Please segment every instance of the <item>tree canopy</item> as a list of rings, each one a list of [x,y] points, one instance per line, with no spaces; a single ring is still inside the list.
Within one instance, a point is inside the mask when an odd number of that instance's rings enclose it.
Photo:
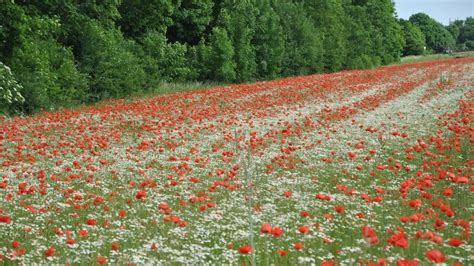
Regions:
[[[443,52],[449,49],[454,48],[455,42],[454,38],[451,34],[443,25],[427,15],[423,13],[419,13],[412,15],[409,19],[409,21],[421,29],[425,37],[427,48],[432,50],[436,52]]]
[[[403,55],[405,56],[414,55],[418,55],[423,54],[426,46],[425,36],[419,27],[415,26],[412,22],[406,20],[400,19],[399,22],[402,29],[403,34],[405,42],[403,49]]]
[[[456,45],[459,50],[467,50],[474,49],[474,17],[469,17],[464,20],[456,20],[446,27],[446,28],[451,34],[456,41]]]

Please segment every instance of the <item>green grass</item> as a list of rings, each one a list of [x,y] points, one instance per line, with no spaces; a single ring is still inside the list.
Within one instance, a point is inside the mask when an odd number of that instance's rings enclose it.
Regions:
[[[210,88],[219,86],[223,86],[224,84],[216,82],[161,82],[155,89],[148,93],[146,93],[142,95],[136,95],[139,96],[158,95],[171,93],[182,92],[186,92],[198,90],[202,90]]]
[[[412,63],[429,61],[445,59],[470,57],[474,57],[474,51],[468,51],[466,52],[457,52],[449,54],[429,54],[417,56],[409,56],[403,57],[399,63],[394,63],[397,64],[405,64]]]

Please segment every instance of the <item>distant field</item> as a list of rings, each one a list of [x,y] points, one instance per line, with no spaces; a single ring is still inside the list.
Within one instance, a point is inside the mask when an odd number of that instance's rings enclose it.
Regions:
[[[410,63],[428,61],[444,59],[458,58],[473,57],[474,57],[474,51],[469,51],[467,52],[459,52],[448,54],[434,54],[428,55],[414,56],[410,56],[404,57],[401,59],[401,63]]]
[[[413,63],[406,62],[422,58],[406,58],[403,64],[369,70],[297,77],[253,84],[235,85],[161,95],[142,99],[109,101],[93,106],[0,120],[0,264],[172,264],[293,265],[297,264],[336,265],[413,265],[445,262],[467,265],[474,263],[474,247],[471,231],[474,215],[473,149],[474,57]]]

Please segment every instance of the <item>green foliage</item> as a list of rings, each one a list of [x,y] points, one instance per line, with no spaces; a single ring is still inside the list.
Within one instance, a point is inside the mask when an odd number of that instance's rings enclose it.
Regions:
[[[117,97],[123,97],[137,92],[141,90],[145,77],[145,73],[138,57],[129,48],[134,46],[134,42],[130,40],[125,40],[120,32],[114,29],[106,30],[92,21],[85,25],[81,38],[81,52],[80,57],[82,71],[88,75],[89,83],[89,92],[88,90],[89,101],[93,101],[104,98]]]
[[[472,45],[474,41],[474,17],[469,17],[464,20],[456,20],[450,23],[446,28],[452,35],[456,42],[456,50],[461,51],[466,50],[470,50],[474,49]]]
[[[427,15],[423,13],[419,13],[411,16],[409,20],[415,25],[420,28],[425,36],[427,48],[436,52],[443,52],[455,46],[455,41],[453,37],[449,31],[441,24]]]
[[[141,38],[146,33],[150,31],[155,31],[164,34],[168,26],[170,26],[173,22],[172,17],[176,4],[174,4],[172,0],[123,0],[119,7],[121,18],[119,22],[121,29],[125,36],[137,39]]]
[[[48,12],[48,10],[57,10],[50,15],[60,14],[62,18],[67,19],[71,16],[70,12],[72,12],[75,16],[82,17],[93,20],[106,27],[114,27],[117,20],[121,18],[121,14],[119,11],[119,7],[122,1],[123,0],[103,0],[99,1],[95,0],[83,0],[79,1],[71,0],[49,0],[47,1],[36,1],[36,6],[45,5],[44,12]]]
[[[403,56],[416,55],[420,55],[424,53],[425,45],[426,47],[425,37],[422,31],[418,27],[414,25],[410,22],[406,20],[400,19],[399,23],[400,23],[405,41],[405,44],[403,50]]]
[[[369,68],[378,64],[372,59],[373,43],[370,34],[373,29],[368,17],[366,7],[362,5],[345,5],[345,13],[352,18],[348,22],[347,37],[350,43],[354,43],[359,44],[351,46],[351,49],[347,49],[347,57],[345,63],[345,67],[349,69],[360,69]]]
[[[336,0],[316,0],[312,1],[303,1],[304,4],[308,11],[309,15],[312,19],[317,31],[322,33],[322,40],[324,51],[324,55],[323,59],[324,63],[324,67],[326,71],[337,71],[342,69],[346,57],[347,47],[347,38],[345,35],[345,16],[342,1]]]
[[[458,39],[458,43],[464,43],[468,41],[474,41],[474,18],[472,17],[468,17],[464,22],[463,20],[463,25],[460,27]]]
[[[9,59],[14,48],[19,45],[20,41],[20,31],[19,27],[24,19],[26,15],[23,9],[19,6],[10,1],[6,1],[0,5],[0,17],[3,19],[0,19],[0,59]]]
[[[209,42],[209,64],[208,66],[210,70],[210,78],[213,80],[225,82],[231,82],[235,80],[237,76],[235,71],[236,65],[233,60],[234,56],[234,49],[231,41],[225,29],[222,29],[218,27],[215,27],[212,32]]]
[[[472,50],[474,50],[474,40],[469,40],[464,43],[467,49]]]
[[[323,58],[323,50],[321,36],[317,32],[313,23],[306,15],[304,6],[300,4],[283,1],[275,1],[274,7],[281,19],[284,36],[284,50],[282,68],[282,72],[283,76],[301,75],[319,72],[322,71],[324,65]]]
[[[191,70],[188,64],[186,56],[187,52],[187,46],[179,43],[169,43],[164,35],[153,31],[146,34],[143,39],[143,48],[146,54],[151,60],[151,71],[147,71],[149,75],[156,75],[160,76],[162,80],[169,81],[175,80],[176,81],[183,81],[187,79],[190,74]]]
[[[280,72],[283,60],[284,46],[283,32],[279,16],[271,6],[269,0],[258,0],[257,5],[259,12],[256,19],[256,32],[252,42],[256,51],[257,77],[261,79],[267,79],[276,78]]]
[[[23,107],[27,113],[39,110],[43,108],[50,109],[55,109],[61,106],[79,104],[83,97],[86,86],[86,82],[84,76],[80,73],[76,67],[73,56],[70,50],[60,45],[55,39],[55,35],[58,31],[59,27],[58,21],[45,16],[25,16],[23,22],[17,27],[20,33],[19,44],[12,51],[10,62],[13,72],[23,88],[21,91],[26,100]]]
[[[18,112],[18,106],[22,104],[25,100],[21,93],[22,87],[16,80],[11,71],[9,67],[0,62],[0,113],[8,114]]]
[[[76,47],[79,43],[78,39],[82,30],[82,27],[86,25],[88,21],[92,20],[105,28],[112,28],[116,27],[116,23],[121,16],[118,9],[118,8],[122,0],[103,0],[99,1],[93,0],[83,0],[79,1],[71,0],[55,0],[37,1],[16,1],[17,5],[21,5],[28,13],[44,15],[58,20],[60,24],[58,40],[59,39],[61,43],[67,46],[73,46],[74,50],[81,47]]]
[[[192,45],[197,45],[203,36],[212,19],[213,9],[214,4],[212,0],[181,0],[179,7],[175,9],[172,19],[173,19],[173,24],[167,29],[167,37],[172,42],[186,43]]]
[[[462,27],[463,21],[461,21],[461,25],[457,24],[458,23],[450,23],[446,28],[450,33],[455,40],[457,40],[459,36],[460,30],[460,26]]]
[[[221,11],[221,26],[226,29],[234,47],[234,57],[236,76],[236,81],[242,82],[252,80],[255,78],[256,70],[256,53],[255,48],[251,43],[255,33],[257,9],[251,0],[229,0],[224,3],[224,6]]]
[[[390,0],[368,0],[366,5],[367,9],[367,14],[370,14],[369,19],[372,25],[371,36],[373,43],[373,55],[382,59],[382,64],[388,64],[399,61],[403,47],[403,34],[399,24],[395,18],[394,13],[395,11],[393,2]]]
[[[211,64],[210,59],[210,47],[206,44],[204,39],[201,39],[198,45],[191,47],[188,51],[188,59],[191,70],[189,78],[192,80],[211,80],[210,72],[210,68]]]

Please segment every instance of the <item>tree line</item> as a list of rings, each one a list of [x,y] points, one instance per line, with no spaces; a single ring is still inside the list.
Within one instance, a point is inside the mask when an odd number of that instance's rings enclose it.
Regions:
[[[405,43],[403,51],[403,55],[418,55],[425,52],[430,53],[439,53],[453,51],[457,51],[474,50],[474,17],[469,17],[464,20],[456,20],[452,22],[448,26],[444,26],[440,23],[422,12],[411,16],[408,21],[400,18],[399,22],[404,33]]]
[[[445,27],[423,14],[414,15],[409,21],[398,20],[392,0],[132,0],[8,0],[0,4],[0,112],[29,114],[42,110],[52,110],[62,107],[94,102],[102,99],[124,97],[138,93],[155,91],[161,82],[212,81],[225,83],[272,79],[280,77],[353,69],[371,68],[399,61],[401,55],[421,54],[425,52],[425,46],[436,52],[454,46],[456,41],[465,48],[472,48],[473,40],[472,17]]]

